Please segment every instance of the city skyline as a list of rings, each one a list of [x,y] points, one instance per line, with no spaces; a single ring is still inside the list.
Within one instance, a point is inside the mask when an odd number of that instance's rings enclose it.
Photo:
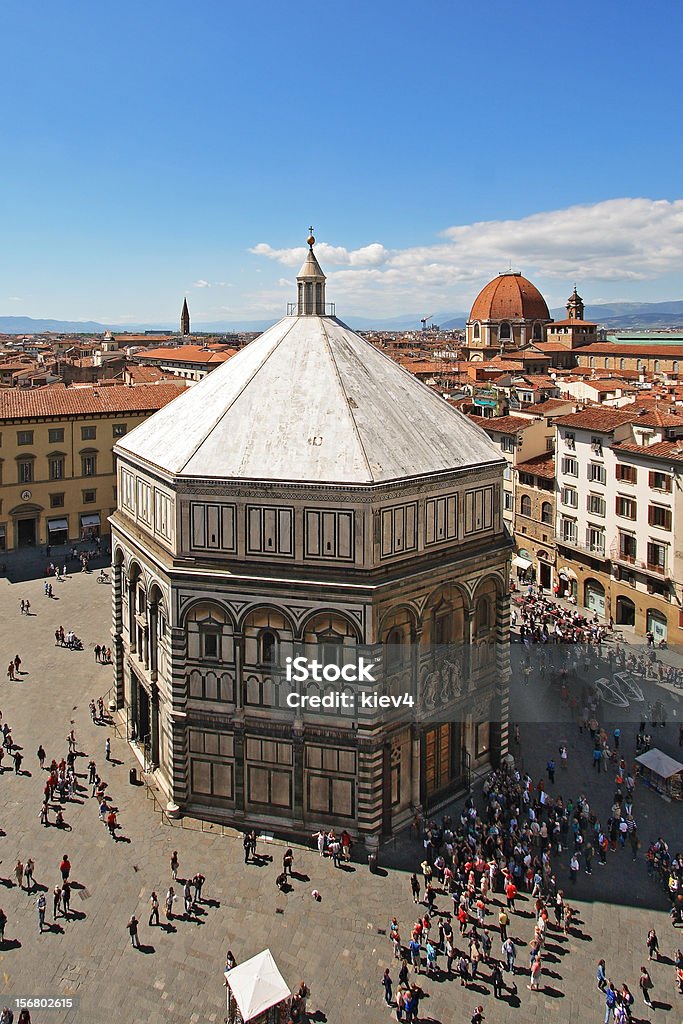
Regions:
[[[668,126],[676,121],[675,39],[683,16],[668,3],[667,31],[635,3],[596,10],[585,2],[558,11],[533,3],[521,14],[502,3],[459,12],[437,2],[416,15],[407,2],[317,10],[315,20],[265,2],[246,9],[152,3],[101,12],[76,2],[66,15],[45,9],[40,15],[13,0],[0,13],[5,37],[14,41],[1,72],[7,103],[2,134],[6,154],[2,203],[5,244],[0,260],[0,314],[120,323],[175,322],[185,294],[195,323],[279,317],[291,299],[309,222],[314,225],[331,298],[341,316],[388,316],[433,310],[466,311],[483,284],[511,265],[535,282],[553,307],[563,304],[575,279],[587,302],[677,300],[683,260],[683,204],[676,170],[683,146]],[[655,50],[658,58],[640,75],[640,54]]]

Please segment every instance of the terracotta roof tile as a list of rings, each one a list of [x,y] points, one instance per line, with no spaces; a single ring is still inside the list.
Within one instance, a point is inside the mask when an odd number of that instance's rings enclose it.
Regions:
[[[615,409],[600,407],[590,407],[569,415],[558,417],[555,421],[556,426],[565,426],[580,429],[593,429],[603,432],[609,432],[622,425],[638,419],[638,414],[628,407],[630,411],[626,409]]]
[[[518,472],[525,472],[546,479],[554,479],[555,475],[555,458],[553,453],[542,453],[542,454],[517,465],[515,468]]]
[[[470,313],[469,320],[517,320],[521,319],[550,321],[550,314],[546,303],[540,291],[530,282],[519,273],[504,273],[495,278],[485,286],[476,298]]]
[[[648,446],[639,445],[634,442],[625,441],[616,443],[612,446],[613,450],[627,452],[669,461],[683,462],[683,440],[679,441],[667,441],[657,442]]]
[[[178,384],[165,382],[160,384],[118,385],[113,387],[51,388],[24,390],[11,389],[0,391],[0,420],[45,417],[83,415],[122,412],[150,412],[161,408],[180,394],[184,388],[184,381]]]
[[[528,429],[538,421],[511,415],[499,417],[474,417],[487,432],[495,432],[509,434],[516,434],[524,430]]]

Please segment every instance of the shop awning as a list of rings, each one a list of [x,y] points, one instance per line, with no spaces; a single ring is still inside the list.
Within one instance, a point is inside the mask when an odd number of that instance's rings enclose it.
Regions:
[[[636,761],[662,778],[667,779],[683,771],[683,765],[660,750],[655,748],[637,757]]]
[[[100,526],[100,516],[99,512],[94,514],[85,514],[81,515],[81,527]]]
[[[512,558],[512,564],[518,568],[527,571],[532,565],[531,560],[522,557],[517,555]]]
[[[68,521],[65,517],[60,519],[54,519],[48,521],[48,532],[68,531]]]

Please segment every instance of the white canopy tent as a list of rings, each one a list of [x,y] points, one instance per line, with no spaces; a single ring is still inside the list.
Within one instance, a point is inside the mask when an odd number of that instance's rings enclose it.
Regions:
[[[645,783],[664,796],[676,800],[683,799],[683,764],[677,761],[657,748],[654,748],[637,757],[636,761],[642,766]]]
[[[683,771],[683,764],[670,757],[657,748],[654,748],[637,757],[636,761],[651,771],[663,778],[668,779],[677,774]]]
[[[270,950],[266,949],[249,960],[224,973],[228,989],[228,1020],[258,1021],[270,1009],[281,1003],[289,1003],[291,993],[278,969]],[[231,1007],[231,996],[239,1013],[239,1017],[230,1012],[236,1007]]]

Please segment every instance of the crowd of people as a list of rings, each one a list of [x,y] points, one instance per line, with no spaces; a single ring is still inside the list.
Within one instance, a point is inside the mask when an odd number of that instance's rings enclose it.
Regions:
[[[595,866],[620,871],[618,857],[628,850],[635,862],[641,845],[633,809],[635,780],[624,759],[608,757],[607,763],[614,776],[612,806],[604,824],[583,791],[573,800],[549,794],[556,766],[553,758],[548,762],[546,778],[537,781],[508,764],[491,774],[483,786],[484,805],[479,808],[468,798],[457,825],[445,817],[440,826],[430,822],[423,834],[424,859],[410,880],[413,902],[425,906],[403,939],[397,917],[391,919],[387,932],[400,967],[395,1004],[397,1020],[414,1021],[419,987],[409,973],[453,977],[466,989],[483,979],[490,984],[495,999],[518,1000],[517,975],[526,974],[530,993],[550,988],[543,956],[547,941],[561,934],[565,942],[580,933],[581,920],[558,878],[566,875],[573,894],[581,872],[591,875]],[[646,859],[649,875],[658,874],[671,899],[674,924],[683,916],[683,853],[672,853],[662,837],[648,847]],[[601,959],[598,971],[598,986],[605,999],[606,1023],[611,1015],[618,1022],[631,1020],[632,993],[626,983],[614,986]],[[533,918],[524,952],[513,935],[512,921],[522,899],[524,919]],[[601,757],[612,752],[606,730],[596,726],[586,730],[586,738]],[[647,1005],[653,981],[644,966],[637,984]],[[677,949],[674,955],[676,992],[683,992],[683,958]],[[382,978],[386,1001],[392,1003],[393,978],[388,968]],[[660,948],[653,928],[645,943],[651,956]],[[619,744],[619,729],[615,729],[610,742]],[[472,1017],[483,1015],[483,1006],[477,1006]]]

